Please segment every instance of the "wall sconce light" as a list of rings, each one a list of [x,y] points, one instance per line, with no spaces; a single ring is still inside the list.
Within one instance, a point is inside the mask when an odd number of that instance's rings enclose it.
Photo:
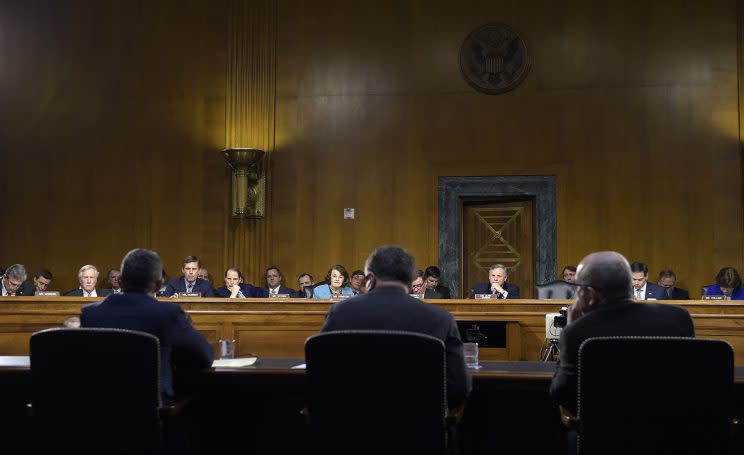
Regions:
[[[265,154],[263,150],[247,148],[232,148],[223,150],[224,157],[232,169],[232,218],[263,218],[265,214],[265,196],[266,176],[264,166],[264,158]]]

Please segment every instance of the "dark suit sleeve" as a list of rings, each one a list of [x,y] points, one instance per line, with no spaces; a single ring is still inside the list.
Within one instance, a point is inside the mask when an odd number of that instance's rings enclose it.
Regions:
[[[206,282],[203,287],[204,289],[202,292],[202,297],[208,298],[212,298],[215,297],[213,289],[210,282]]]
[[[560,336],[559,345],[560,358],[556,365],[556,370],[550,386],[550,394],[556,402],[573,413],[576,413],[578,366],[578,346],[572,346],[575,344],[572,340],[572,331],[570,325],[565,327]]]
[[[170,297],[174,295],[176,291],[173,285],[173,281],[169,281],[166,285],[164,290],[162,294],[162,296],[166,297]]]
[[[508,289],[508,294],[507,298],[512,299],[519,299],[520,297],[520,290],[518,286],[514,284],[511,284],[509,291]]]
[[[470,392],[471,388],[471,378],[466,369],[464,359],[463,347],[456,321],[450,316],[450,320],[448,332],[445,341],[446,358],[447,368],[447,383],[448,405],[449,409],[454,409],[463,403]]]
[[[174,363],[177,368],[204,369],[211,367],[214,358],[214,350],[201,333],[196,330],[193,326],[190,319],[180,306],[174,304],[170,319],[170,324],[169,337],[172,342]]]

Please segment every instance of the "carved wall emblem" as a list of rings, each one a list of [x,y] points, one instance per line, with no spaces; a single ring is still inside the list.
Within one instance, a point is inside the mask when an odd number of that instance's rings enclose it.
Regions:
[[[499,94],[513,89],[523,80],[529,69],[529,61],[525,44],[513,29],[502,23],[490,23],[482,26],[470,33],[463,43],[460,52],[460,65],[463,76],[470,85],[477,90],[489,94]]]

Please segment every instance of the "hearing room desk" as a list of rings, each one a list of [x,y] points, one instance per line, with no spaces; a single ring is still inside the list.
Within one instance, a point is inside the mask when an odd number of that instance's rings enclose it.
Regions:
[[[217,348],[219,339],[235,339],[238,356],[245,356],[252,353],[264,358],[300,358],[304,356],[304,340],[319,330],[332,300],[281,299],[160,299],[178,303],[189,313],[197,329]],[[481,360],[538,360],[545,336],[545,314],[559,311],[560,307],[570,304],[568,300],[524,300],[428,300],[453,314],[458,323],[474,324],[482,327],[493,326],[492,347],[481,347]],[[39,330],[60,326],[65,319],[79,315],[81,306],[99,300],[74,297],[3,297],[0,301],[0,355],[27,355],[30,335]],[[667,304],[677,304],[686,308],[693,317],[697,336],[726,340],[734,347],[736,364],[744,366],[744,303],[725,303],[702,301],[658,301]]]

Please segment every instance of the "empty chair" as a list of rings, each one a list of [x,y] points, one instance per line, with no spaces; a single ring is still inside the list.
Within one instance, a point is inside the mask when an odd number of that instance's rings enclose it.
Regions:
[[[446,419],[447,414],[444,343],[439,339],[418,333],[386,331],[339,331],[318,334],[307,339],[305,346],[307,369],[307,409],[313,454],[442,454],[447,448]]]
[[[580,347],[579,356],[577,425],[579,454],[726,454],[731,430],[734,368],[732,348],[727,343],[719,340],[665,337],[608,337],[587,339]]]
[[[575,295],[575,288],[570,283],[560,280],[556,280],[551,282],[539,285],[536,285],[536,293],[538,299],[574,299]]]
[[[161,443],[159,410],[161,405],[160,389],[159,342],[156,337],[143,332],[115,329],[50,329],[33,334],[30,341],[30,349],[34,438],[42,453],[158,453]]]

